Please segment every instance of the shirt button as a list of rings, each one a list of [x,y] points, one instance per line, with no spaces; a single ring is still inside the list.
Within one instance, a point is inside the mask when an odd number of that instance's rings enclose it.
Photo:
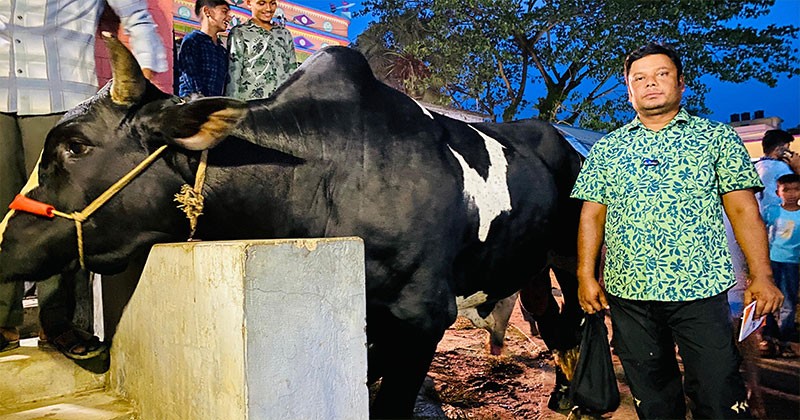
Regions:
[[[23,16],[21,15],[17,15],[17,19],[20,20],[24,19],[23,18]]]
[[[17,42],[15,43],[19,43],[17,44],[21,43],[21,40],[19,39],[14,40]]]
[[[18,69],[17,72],[17,73],[22,74],[23,72],[23,70],[22,69]]]

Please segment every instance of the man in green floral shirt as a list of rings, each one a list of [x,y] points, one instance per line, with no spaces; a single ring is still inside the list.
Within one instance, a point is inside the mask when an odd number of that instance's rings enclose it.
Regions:
[[[750,267],[751,282],[745,294],[745,304],[757,299],[757,316],[778,309],[783,298],[772,281],[765,228],[760,218],[753,190],[764,188],[740,139],[730,126],[692,116],[680,107],[684,84],[681,60],[673,49],[650,43],[628,55],[624,65],[629,98],[638,116],[630,123],[604,137],[594,145],[571,194],[584,201],[579,228],[579,301],[586,312],[593,313],[610,307],[616,347],[626,373],[640,418],[685,418],[686,410],[681,376],[674,349],[677,343],[684,365],[686,394],[692,399],[694,418],[750,418],[746,393],[738,368],[739,364],[725,291],[735,283],[722,217],[723,208],[727,212]],[[602,242],[606,241],[605,294],[596,280],[596,262]]]
[[[229,59],[229,81],[225,91],[226,95],[243,100],[267,98],[289,77],[296,67],[296,58],[292,34],[285,28],[272,22],[277,6],[276,0],[246,0],[252,15],[250,20],[233,28],[230,33],[228,41]]]

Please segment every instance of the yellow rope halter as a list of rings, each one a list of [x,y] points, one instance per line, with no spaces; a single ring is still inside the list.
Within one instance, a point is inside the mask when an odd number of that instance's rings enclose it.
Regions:
[[[168,146],[164,144],[111,186],[81,211],[70,213],[61,212],[47,205],[49,213],[55,216],[73,220],[76,226],[79,260],[81,268],[85,269],[82,223],[88,219],[92,214],[126,186],[137,176],[153,163]],[[207,163],[207,149],[202,152],[196,176],[195,185],[193,189],[187,185],[182,186],[181,193],[176,194],[176,201],[182,203],[179,207],[185,212],[190,220],[191,235],[190,240],[194,234],[197,223],[197,218],[202,214],[203,202],[202,190]],[[12,202],[12,208],[22,211],[30,211],[20,208],[14,208]],[[17,196],[32,202],[36,201],[21,196]],[[191,197],[183,201],[179,196]],[[48,214],[42,214],[46,216],[53,217]],[[183,194],[188,189],[189,193]]]

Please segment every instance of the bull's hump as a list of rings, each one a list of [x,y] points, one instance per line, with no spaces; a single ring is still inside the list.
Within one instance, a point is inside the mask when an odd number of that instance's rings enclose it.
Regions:
[[[450,146],[448,148],[458,161],[462,169],[464,190],[465,197],[472,201],[477,209],[479,221],[478,238],[481,242],[486,242],[492,222],[504,211],[510,211],[512,208],[507,176],[508,162],[504,152],[504,146],[495,139],[469,125],[471,129],[478,133],[483,142],[489,157],[489,165],[486,178],[484,178],[467,162],[465,158]]]

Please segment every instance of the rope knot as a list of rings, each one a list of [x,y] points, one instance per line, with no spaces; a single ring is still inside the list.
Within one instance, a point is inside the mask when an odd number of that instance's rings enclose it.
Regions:
[[[177,207],[183,211],[190,223],[190,238],[193,236],[196,229],[198,219],[203,213],[204,199],[203,195],[188,184],[184,184],[181,188],[180,192],[175,194],[174,201],[180,203]]]

